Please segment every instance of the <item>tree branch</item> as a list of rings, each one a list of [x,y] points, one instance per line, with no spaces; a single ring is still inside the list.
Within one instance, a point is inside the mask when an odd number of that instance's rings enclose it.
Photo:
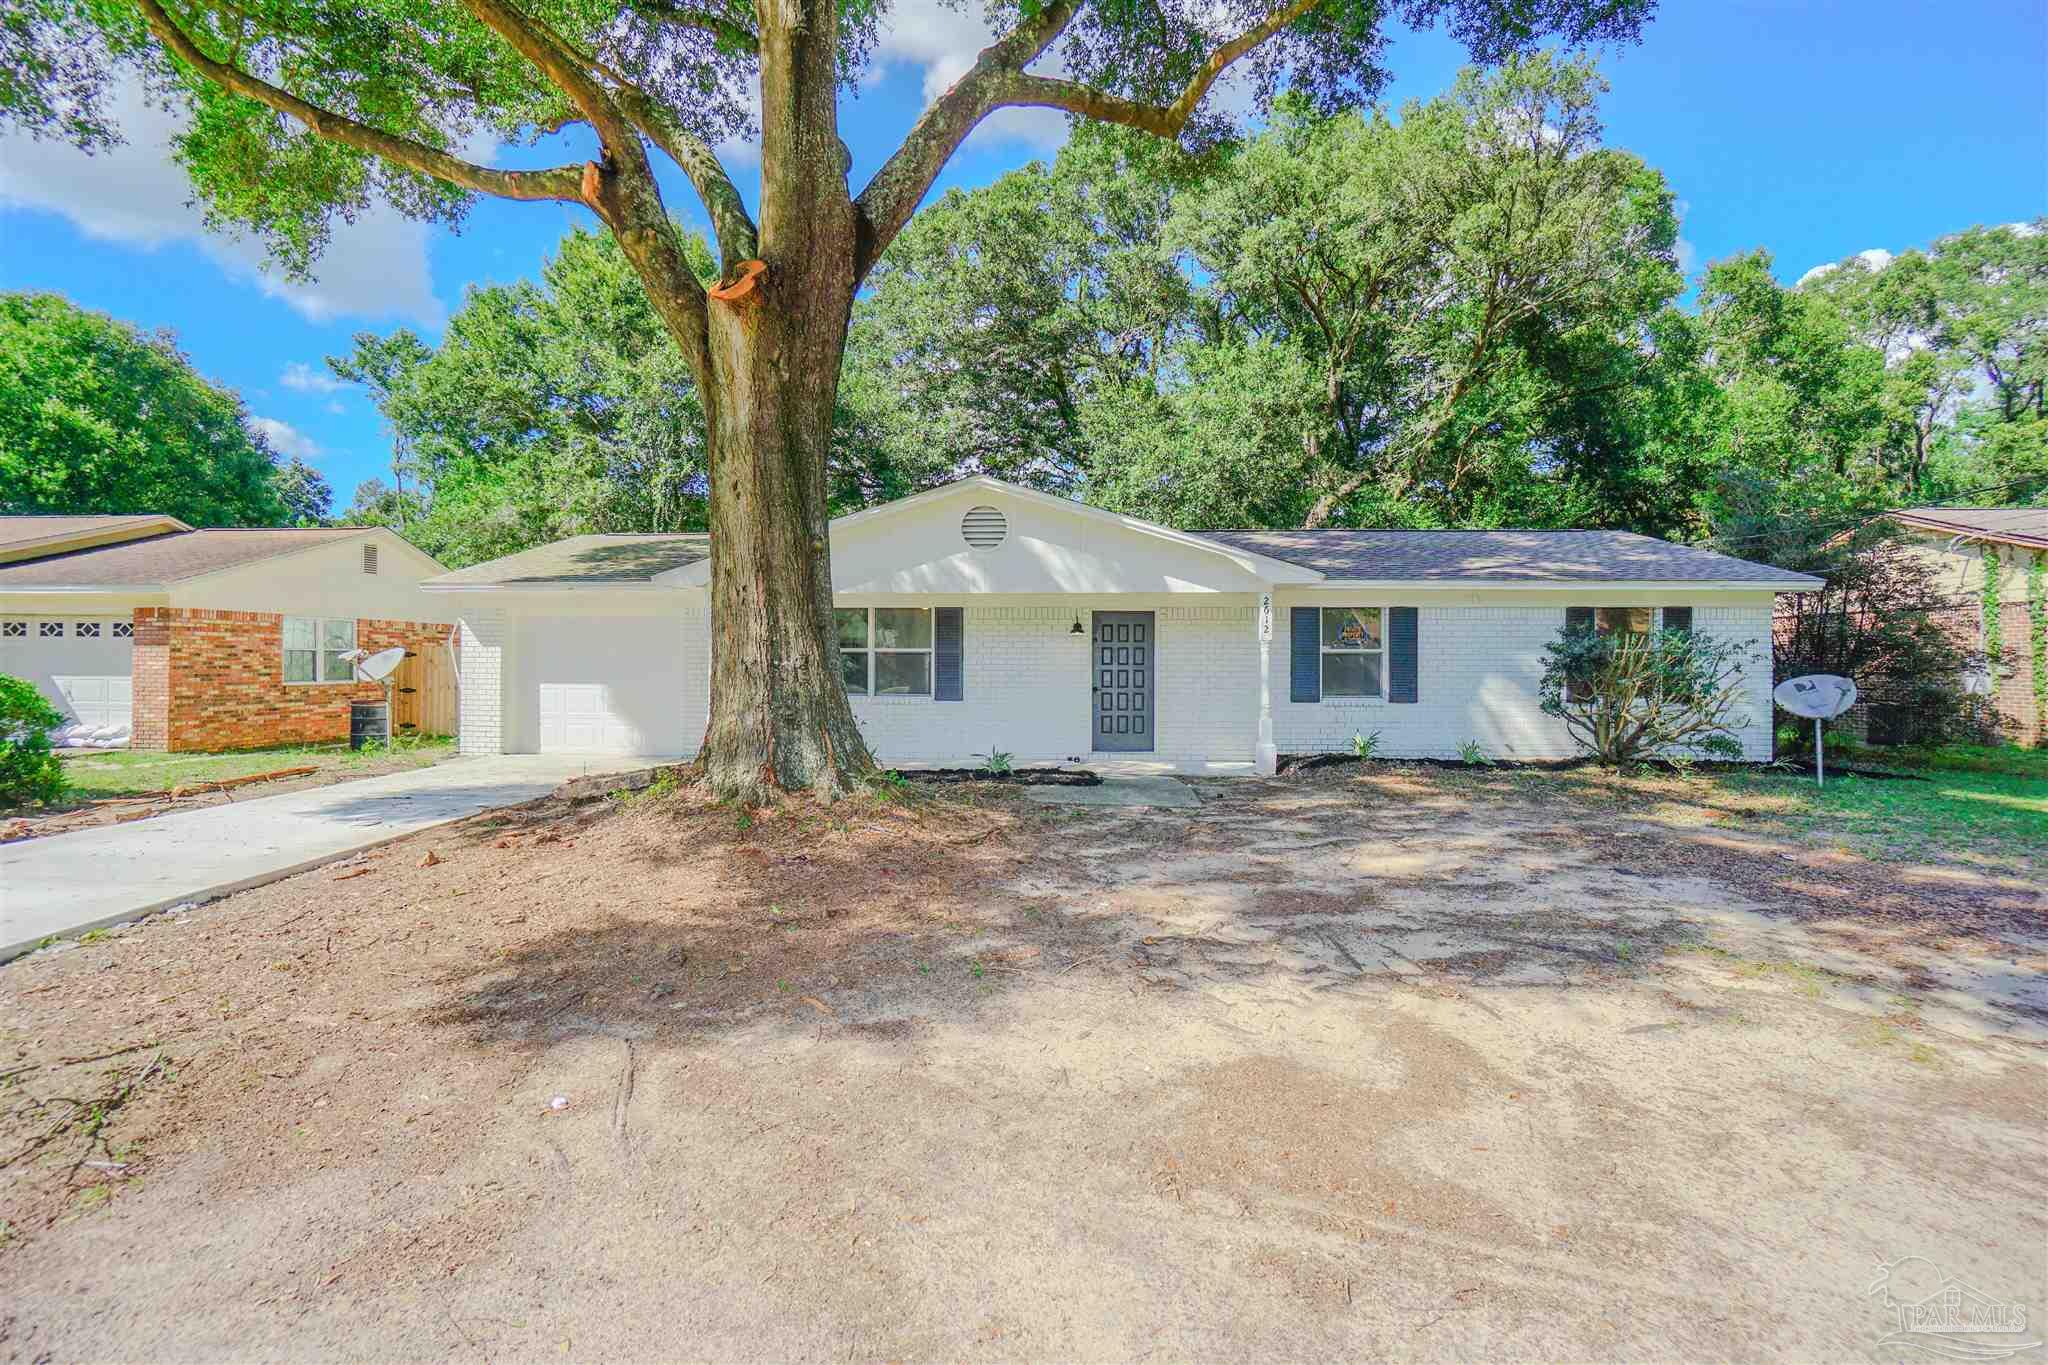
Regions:
[[[925,112],[903,143],[857,198],[859,239],[856,250],[855,279],[858,284],[909,217],[953,152],[983,118],[1002,107],[1046,107],[1141,130],[1168,139],[1177,138],[1214,83],[1238,59],[1317,7],[1323,0],[1295,0],[1211,52],[1175,99],[1165,106],[1150,106],[1069,80],[1031,75],[1023,70],[1060,35],[1075,15],[1075,0],[1054,0],[1006,36],[980,53],[974,66]]]
[[[210,58],[156,0],[136,0],[149,29],[172,55],[207,79],[237,95],[298,120],[316,135],[471,191],[510,199],[580,201],[581,166],[568,166],[540,171],[504,171],[481,166],[422,143],[320,108],[234,66]]]
[[[652,175],[636,132],[602,87],[590,74],[591,60],[557,37],[544,22],[529,18],[504,0],[461,0],[466,9],[539,70],[575,104],[598,135],[607,155],[645,173],[650,180]]]
[[[975,65],[926,110],[890,159],[880,168],[855,201],[857,230],[854,277],[856,286],[907,221],[945,163],[983,117],[997,106],[996,89],[1004,79],[1017,76],[1056,39],[1075,15],[1075,0],[1052,0],[1033,17],[978,54]]]
[[[678,26],[708,32],[744,52],[758,55],[760,42],[758,33],[732,17],[685,6],[658,3],[649,5],[664,22]]]
[[[669,117],[659,104],[631,83],[614,76],[619,88],[615,94],[626,115],[685,172],[705,208],[719,246],[722,276],[729,281],[740,263],[758,257],[758,231],[740,194],[710,145]]]

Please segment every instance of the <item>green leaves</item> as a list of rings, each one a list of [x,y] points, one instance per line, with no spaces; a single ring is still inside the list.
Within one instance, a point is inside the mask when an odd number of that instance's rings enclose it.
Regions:
[[[451,321],[441,345],[431,349],[410,331],[358,335],[353,353],[329,361],[336,375],[367,387],[396,436],[409,486],[406,501],[380,482],[357,490],[351,520],[404,523],[408,537],[452,566],[466,564],[580,532],[699,529],[707,517],[702,411],[687,366],[648,302],[647,295],[612,237],[578,230],[566,236],[539,282],[473,288]],[[700,277],[714,270],[701,238],[685,237]]]
[[[160,513],[198,526],[276,525],[286,514],[274,483],[277,471],[270,451],[250,432],[239,397],[196,374],[168,334],[145,336],[132,327],[45,294],[0,294],[0,514]]]

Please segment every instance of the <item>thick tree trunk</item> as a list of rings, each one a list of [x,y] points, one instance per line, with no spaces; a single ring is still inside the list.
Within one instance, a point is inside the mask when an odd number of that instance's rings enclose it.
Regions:
[[[711,708],[702,756],[708,782],[719,795],[757,804],[779,791],[808,789],[830,800],[862,782],[874,767],[843,690],[833,619],[825,476],[846,310],[827,298],[811,309],[779,296],[772,275],[764,299],[710,306],[710,347],[718,396],[706,409],[711,420],[712,632]]]

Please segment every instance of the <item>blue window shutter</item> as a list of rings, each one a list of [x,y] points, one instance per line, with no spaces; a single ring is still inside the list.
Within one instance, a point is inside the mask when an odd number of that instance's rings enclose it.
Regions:
[[[1663,630],[1691,633],[1693,610],[1690,606],[1667,606],[1662,609],[1662,626]]]
[[[964,695],[964,636],[963,609],[956,607],[935,607],[933,627],[934,661],[933,697],[937,701],[961,701]]]
[[[1566,612],[1566,630],[1592,630],[1595,626],[1595,610],[1591,607],[1567,607]]]
[[[1290,702],[1319,702],[1321,698],[1320,675],[1320,609],[1313,607],[1296,607],[1291,609],[1291,659]]]
[[[1395,703],[1416,703],[1419,696],[1419,634],[1417,609],[1413,607],[1395,607],[1390,609],[1388,630],[1389,656],[1389,701]]]

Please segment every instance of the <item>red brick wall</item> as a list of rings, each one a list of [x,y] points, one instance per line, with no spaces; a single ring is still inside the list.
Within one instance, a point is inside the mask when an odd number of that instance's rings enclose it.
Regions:
[[[153,609],[138,609],[135,613],[132,650],[133,728],[131,747],[138,749],[160,751],[169,748],[169,681],[171,625]]]
[[[383,701],[383,687],[368,683],[287,684],[283,681],[282,614],[140,607],[135,614],[135,748],[179,751],[216,751],[347,740],[351,701]],[[357,621],[357,646],[372,651],[401,645],[417,650],[446,640],[452,627],[427,623],[362,619]]]
[[[2000,603],[2000,632],[2003,642],[2003,657],[1991,697],[1971,697],[1968,712],[1971,722],[1984,732],[1983,737],[2008,740],[2033,748],[2048,743],[2048,729],[2041,724],[2041,708],[2034,692],[2029,605],[2026,600],[2005,600]],[[1930,614],[1966,656],[1981,657],[1986,644],[1982,602],[1975,597],[1957,598]],[[1840,728],[1863,738],[1870,730],[1869,705],[1887,701],[1875,688],[1838,722],[1831,722],[1831,728]],[[1790,616],[1780,612],[1773,625],[1781,641],[1790,630]]]

